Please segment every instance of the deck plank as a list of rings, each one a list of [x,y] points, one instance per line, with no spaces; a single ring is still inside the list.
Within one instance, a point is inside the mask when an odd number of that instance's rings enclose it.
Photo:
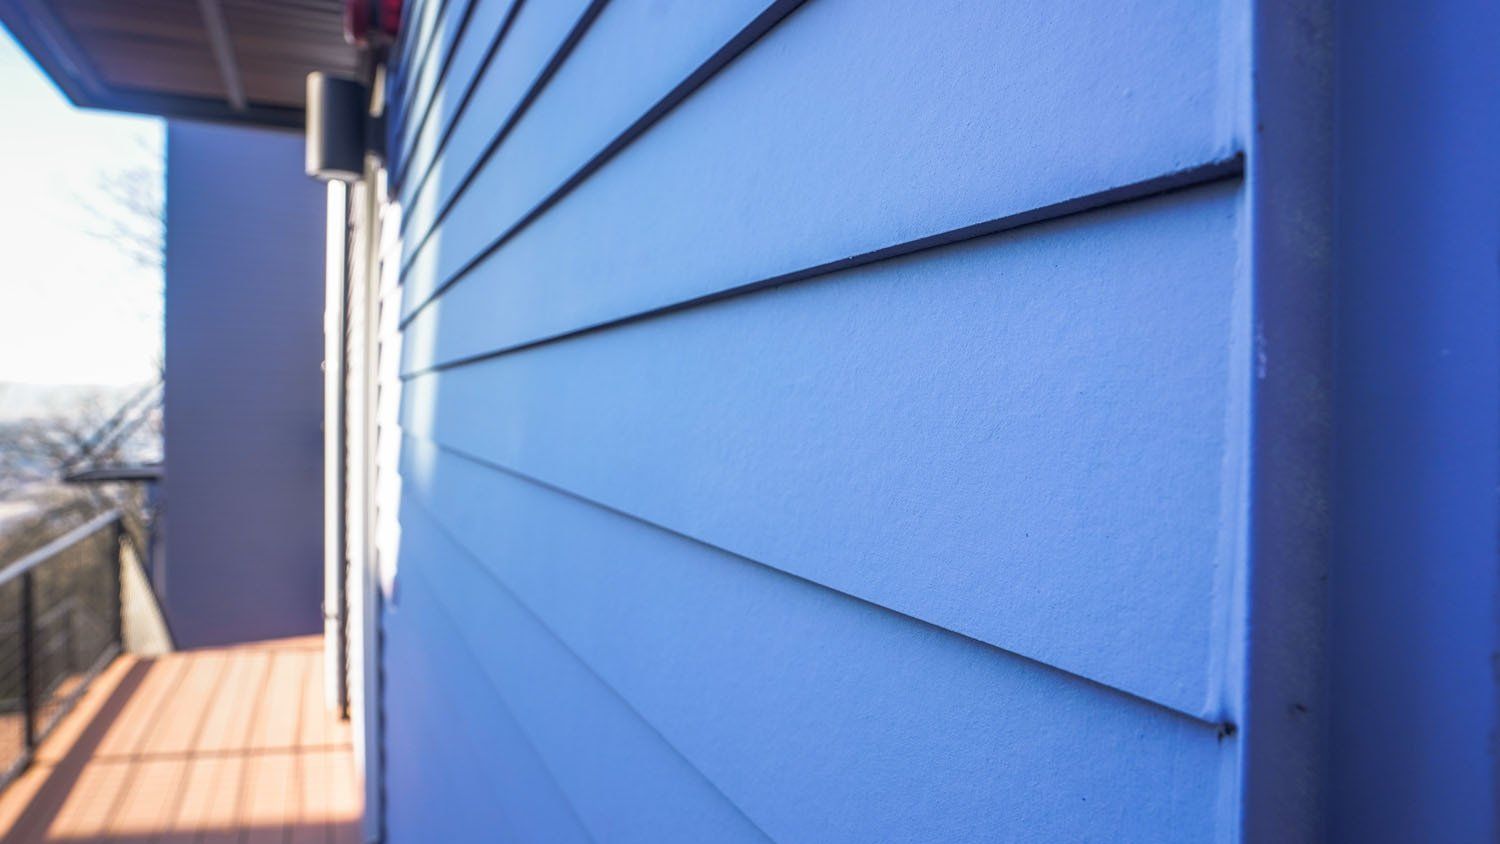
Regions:
[[[122,658],[105,670],[38,753],[36,765],[0,795],[0,826],[6,842],[78,842],[190,844],[201,842],[286,842],[320,844],[357,840],[360,810],[350,731],[322,702],[322,649],[315,636],[166,655],[155,659]]]

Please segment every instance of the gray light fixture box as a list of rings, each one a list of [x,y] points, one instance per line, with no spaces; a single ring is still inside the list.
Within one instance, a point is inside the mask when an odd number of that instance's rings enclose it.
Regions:
[[[363,176],[365,145],[367,89],[361,82],[312,71],[307,78],[306,119],[306,174],[320,180],[357,181]]]

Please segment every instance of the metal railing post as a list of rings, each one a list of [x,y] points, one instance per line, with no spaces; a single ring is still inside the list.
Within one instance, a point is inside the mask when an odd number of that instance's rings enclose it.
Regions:
[[[114,551],[112,558],[110,582],[112,595],[111,600],[111,630],[114,645],[123,649],[123,599],[122,568],[124,563],[125,543],[133,541],[126,528],[123,515],[121,515],[115,526]],[[142,552],[138,549],[134,549],[138,557]]]
[[[36,748],[37,731],[36,714],[35,649],[36,639],[32,573],[28,571],[21,576],[21,669],[22,673],[24,726],[26,754],[29,758]]]
[[[123,648],[123,548],[125,525],[119,511],[107,511],[0,569],[0,588],[19,590],[16,631],[19,648],[19,690],[15,686],[15,674],[5,693],[19,696],[20,728],[24,741],[15,759],[0,759],[0,790],[10,783],[33,762],[37,747],[73,707],[91,682]],[[97,565],[100,555],[108,568],[104,599],[113,602],[110,608],[90,609],[99,598]],[[79,641],[98,642],[102,634],[114,639],[96,653],[78,654]],[[66,554],[87,554],[81,565],[54,561]],[[38,585],[35,574],[49,566],[56,576]],[[63,623],[59,630],[44,641],[43,625],[54,625],[59,618]],[[42,597],[52,604],[39,613],[37,588],[47,590]],[[80,617],[86,617],[89,628],[87,636],[77,629]],[[100,541],[115,543],[109,551],[99,548]],[[15,707],[14,698],[7,698],[7,707]]]

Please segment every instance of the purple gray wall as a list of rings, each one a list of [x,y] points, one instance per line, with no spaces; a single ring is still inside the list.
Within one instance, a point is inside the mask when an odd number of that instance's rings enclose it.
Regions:
[[[322,544],[322,417],[323,190],[302,174],[302,138],[296,134],[173,122],[167,134],[167,227],[165,315],[166,383],[166,554],[158,586],[177,644],[188,647],[315,633],[320,630]]]
[[[1328,841],[1500,841],[1500,570],[1495,551],[1500,525],[1500,296],[1500,99],[1499,6],[1474,0],[1393,1],[1337,5],[1337,225],[1333,241],[1338,270],[1333,425],[1335,444],[1329,642]]]

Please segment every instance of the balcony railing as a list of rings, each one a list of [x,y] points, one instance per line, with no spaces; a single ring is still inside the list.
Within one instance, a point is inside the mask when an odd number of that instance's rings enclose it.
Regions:
[[[0,789],[7,785],[30,765],[38,745],[77,702],[91,680],[122,650],[121,589],[121,542],[133,540],[119,511],[111,511],[97,517],[0,570]]]

